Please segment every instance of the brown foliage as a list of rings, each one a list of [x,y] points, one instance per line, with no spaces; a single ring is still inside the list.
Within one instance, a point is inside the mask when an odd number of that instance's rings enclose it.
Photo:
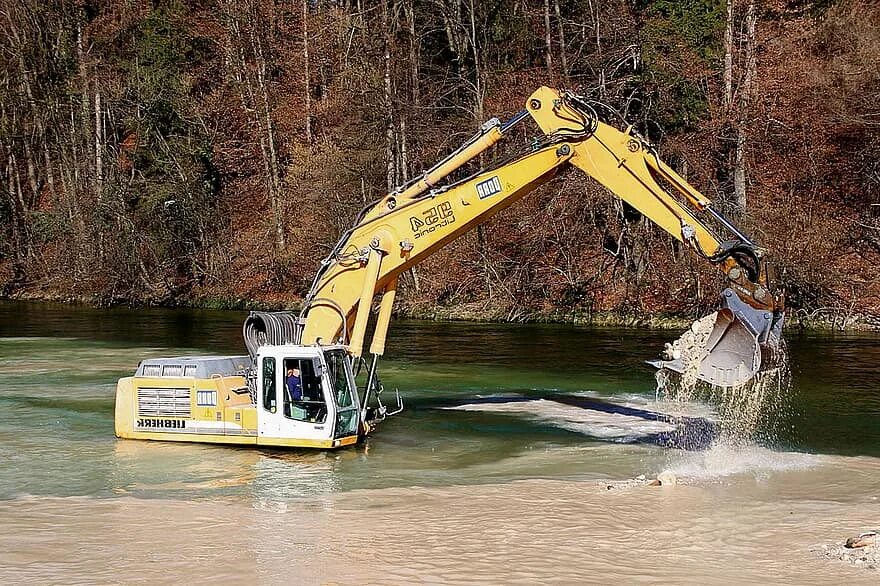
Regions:
[[[720,34],[712,28],[698,46],[684,31],[658,47],[652,34],[667,34],[669,23],[653,2],[559,2],[560,18],[549,14],[553,35],[545,35],[543,3],[467,3],[456,0],[377,2],[309,2],[305,5],[257,0],[208,0],[189,4],[141,2],[86,8],[32,3],[2,26],[6,37],[26,29],[43,52],[25,58],[57,57],[67,68],[46,72],[54,80],[31,106],[16,88],[24,69],[11,52],[4,54],[3,188],[5,196],[0,222],[13,233],[0,242],[0,276],[11,286],[170,303],[198,298],[243,298],[281,304],[296,301],[307,288],[318,263],[364,204],[420,171],[464,140],[486,117],[511,115],[540,83],[571,87],[614,104],[660,143],[662,155],[713,200],[729,201],[723,132],[730,119],[721,108]],[[793,306],[809,313],[824,308],[869,311],[880,309],[880,286],[873,274],[880,252],[880,8],[867,0],[849,0],[819,12],[771,1],[758,14],[757,72],[746,126],[749,204],[741,220],[783,267]],[[463,307],[500,319],[521,319],[560,311],[677,312],[694,314],[713,304],[720,280],[703,263],[583,176],[570,171],[437,255],[404,281],[404,308]],[[28,185],[27,152],[37,161],[39,185],[27,199]],[[95,96],[100,92],[103,127],[95,144]],[[95,150],[113,164],[97,178]],[[508,142],[516,149],[529,141],[525,131]],[[546,67],[548,38],[553,67]]]

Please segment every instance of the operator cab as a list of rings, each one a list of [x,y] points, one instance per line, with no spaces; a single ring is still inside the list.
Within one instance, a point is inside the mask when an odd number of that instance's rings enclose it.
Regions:
[[[316,346],[278,345],[261,347],[257,353],[258,425],[260,437],[286,438],[309,441],[346,438],[359,435],[360,407],[350,357],[343,346]]]

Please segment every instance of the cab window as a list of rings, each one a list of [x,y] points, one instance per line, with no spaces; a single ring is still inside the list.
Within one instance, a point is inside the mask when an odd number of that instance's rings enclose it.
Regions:
[[[325,353],[329,377],[333,385],[334,397],[338,406],[338,411],[334,437],[343,437],[356,434],[359,420],[354,391],[351,386],[347,367],[348,359],[345,351],[331,351]]]
[[[262,388],[263,406],[265,410],[274,412],[276,407],[276,365],[275,358],[271,357],[267,357],[262,359]]]
[[[341,409],[345,409],[353,405],[352,391],[345,366],[346,358],[344,352],[337,351],[335,352],[328,352],[325,354],[330,377],[334,390],[337,405]]]
[[[326,402],[321,385],[321,379],[315,371],[312,359],[289,359],[284,359],[283,412],[285,417],[295,420],[316,423],[324,423],[327,415]]]

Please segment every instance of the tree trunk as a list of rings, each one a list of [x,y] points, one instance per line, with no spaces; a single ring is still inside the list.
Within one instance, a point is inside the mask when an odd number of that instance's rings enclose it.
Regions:
[[[470,15],[470,44],[472,49],[474,62],[474,91],[475,95],[474,108],[474,112],[475,118],[478,124],[482,124],[484,120],[484,71],[482,67],[481,54],[477,41],[475,7],[474,0],[471,0],[469,4]]]
[[[81,128],[77,134],[85,138],[85,144],[83,150],[85,153],[83,160],[87,165],[90,158],[89,152],[93,152],[93,145],[91,139],[93,135],[89,130],[91,123],[91,102],[90,97],[88,71],[85,60],[85,42],[81,24],[77,24],[77,54],[80,80],[80,85],[79,89],[81,106],[80,117]],[[89,175],[87,168],[86,175]]]
[[[743,87],[742,98],[746,104],[750,104],[753,81],[756,73],[756,23],[757,19],[756,8],[756,0],[750,0],[747,10],[746,17],[746,44],[745,67],[743,82]]]
[[[399,124],[400,128],[398,146],[399,158],[398,181],[399,185],[403,183],[408,179],[409,171],[407,140],[407,135],[406,116],[402,115],[401,114]]]
[[[25,278],[26,273],[27,261],[31,255],[29,227],[27,217],[27,209],[21,186],[17,161],[10,147],[7,162],[8,196],[9,194],[11,221],[13,228],[13,245],[14,249],[13,260],[14,281],[19,282]]]
[[[103,153],[104,147],[103,142],[102,109],[100,92],[96,90],[95,95],[95,131],[94,140],[95,148],[94,152],[95,158],[95,169],[96,185],[98,201],[100,202],[102,195],[102,187],[104,178],[103,163]]]
[[[45,130],[41,130],[41,134],[43,137],[43,150],[44,162],[46,173],[47,187],[50,195],[54,200],[57,195],[53,166],[49,151],[48,138],[45,133]]]
[[[549,0],[544,0],[544,15],[545,37],[545,61],[548,72],[552,72],[553,68],[552,47],[551,38],[552,36],[550,22],[550,15]]]
[[[723,89],[722,102],[726,116],[729,113],[733,100],[733,63],[734,41],[733,37],[734,23],[734,4],[735,0],[727,0],[727,14],[724,39],[724,44]]]
[[[311,124],[311,89],[310,70],[309,47],[308,10],[308,4],[309,0],[302,0],[303,36],[304,83],[305,87],[304,95],[305,99],[305,134],[307,142],[311,143],[313,139]]]
[[[463,28],[463,24],[461,16],[461,4],[460,0],[447,0],[448,3],[444,3],[443,8],[444,28],[447,38],[450,50],[453,56],[453,63],[457,71],[461,76],[462,68],[462,59],[464,54],[467,49],[467,38],[461,34]]]
[[[394,115],[391,70],[391,57],[390,53],[391,35],[388,4],[390,0],[384,0],[382,6],[382,22],[384,34],[384,85],[383,98],[385,109],[386,155],[386,184],[388,193],[394,190],[396,176]]]
[[[286,244],[281,197],[281,190],[280,169],[278,165],[276,142],[267,85],[267,64],[263,51],[263,42],[258,33],[257,19],[262,16],[254,8],[248,15],[255,21],[250,24],[250,35],[251,47],[255,62],[255,68],[258,96],[255,113],[258,119],[258,127],[262,127],[263,136],[261,140],[263,147],[264,166],[267,177],[267,183],[271,196],[277,249],[283,249]]]
[[[261,62],[258,71],[258,79],[262,102],[266,137],[265,138],[268,156],[267,165],[268,181],[272,195],[272,202],[276,233],[276,241],[279,249],[283,249],[286,245],[281,198],[281,184],[280,171],[277,159],[276,142],[274,132],[274,124],[272,119],[268,97],[268,92],[265,81],[265,63],[260,55]]]
[[[36,208],[38,204],[40,193],[40,182],[37,177],[36,166],[30,141],[31,137],[26,137],[23,141],[27,169],[28,183],[31,192],[30,203],[32,208]]]
[[[727,18],[724,28],[724,92],[721,96],[721,102],[724,107],[724,113],[729,113],[730,109],[733,105],[733,11],[735,0],[727,0]]]
[[[561,14],[559,0],[554,0],[554,8],[557,25],[560,50],[560,57],[563,77],[568,75],[568,68],[566,52],[566,45],[564,29]]]
[[[734,169],[734,188],[737,206],[741,211],[745,211],[747,204],[747,173],[746,154],[747,138],[746,134],[748,122],[750,118],[751,92],[756,66],[756,19],[755,0],[750,0],[745,19],[746,36],[743,79],[742,85],[739,91],[736,147]]]
[[[420,98],[419,59],[419,44],[415,24],[413,0],[409,0],[406,5],[406,12],[409,37],[409,54],[411,82],[411,93],[413,105],[418,107]]]

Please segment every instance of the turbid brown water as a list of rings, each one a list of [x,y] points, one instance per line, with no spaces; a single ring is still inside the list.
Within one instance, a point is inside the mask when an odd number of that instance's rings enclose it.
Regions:
[[[656,414],[652,373],[639,362],[653,356],[670,334],[632,330],[593,330],[564,326],[510,326],[408,322],[396,324],[384,382],[400,388],[409,408],[362,447],[333,453],[258,451],[206,446],[120,441],[112,436],[112,397],[115,378],[130,373],[144,356],[239,351],[240,313],[102,310],[0,303],[0,519],[0,570],[8,583],[135,583],[197,582],[320,583],[324,582],[663,583],[877,583],[877,572],[823,554],[853,534],[880,526],[880,401],[877,389],[880,342],[876,336],[790,336],[794,383],[791,398],[756,444],[667,447],[676,425]],[[671,487],[650,487],[626,480],[671,468],[683,484]],[[709,405],[687,406],[696,423],[714,417]]]
[[[871,458],[820,457],[804,469],[777,472],[758,482],[749,474],[717,482],[698,482],[666,488],[583,481],[534,480],[473,486],[361,490],[306,498],[291,503],[262,498],[252,502],[80,497],[22,497],[0,503],[5,530],[0,535],[0,558],[6,581],[85,583],[241,582],[248,578],[265,584],[338,582],[375,583],[431,582],[436,583],[587,583],[878,583],[876,572],[819,556],[822,547],[841,540],[867,518],[880,519],[876,490],[880,466]]]

